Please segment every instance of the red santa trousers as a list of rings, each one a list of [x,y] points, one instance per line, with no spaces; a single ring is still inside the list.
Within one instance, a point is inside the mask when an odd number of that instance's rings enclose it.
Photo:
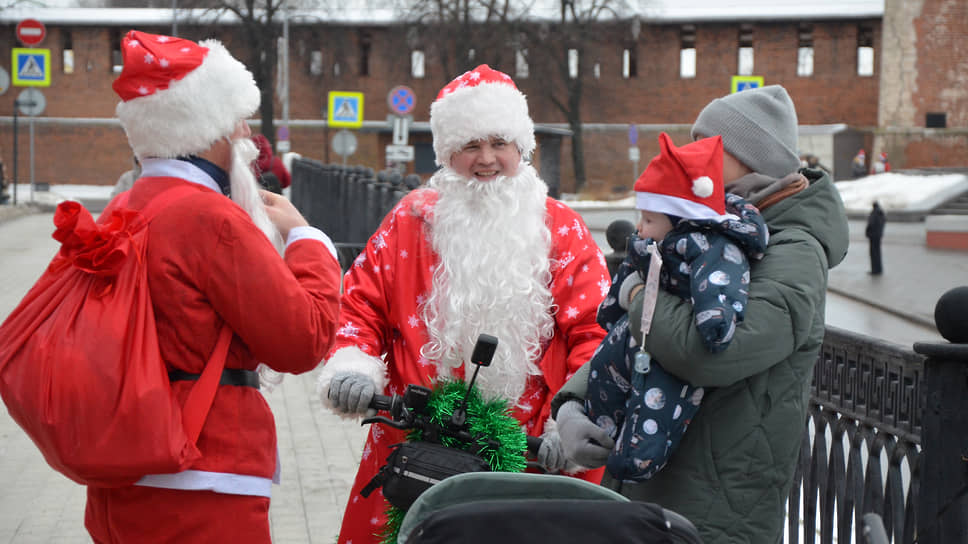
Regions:
[[[194,491],[132,486],[118,488],[88,488],[85,525],[94,542],[100,544],[194,542],[237,544],[271,544],[268,514],[270,501],[269,497],[223,494],[207,491]]]

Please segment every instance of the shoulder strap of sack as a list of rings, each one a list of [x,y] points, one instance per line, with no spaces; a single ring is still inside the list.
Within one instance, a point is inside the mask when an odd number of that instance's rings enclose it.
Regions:
[[[183,407],[183,422],[187,436],[192,443],[196,442],[209,411],[212,406],[226,360],[233,333],[229,325],[223,324],[215,349],[196,383],[192,388]]]
[[[182,410],[184,428],[189,439],[194,444],[197,440],[212,405],[227,358],[228,351],[233,334],[232,330],[227,324],[223,324],[215,347],[199,378],[190,391]],[[141,211],[143,218],[149,222],[166,207],[183,197],[198,191],[193,185],[178,183],[164,190],[149,201]],[[127,205],[127,198],[118,204]]]

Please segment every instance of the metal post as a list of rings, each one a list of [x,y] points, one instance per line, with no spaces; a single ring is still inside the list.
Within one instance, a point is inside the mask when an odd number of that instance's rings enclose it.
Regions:
[[[13,118],[13,175],[12,184],[13,188],[12,201],[13,205],[17,205],[17,192],[18,170],[18,119],[19,99],[14,99]]]
[[[177,36],[177,0],[172,0],[172,25],[171,36]]]
[[[30,135],[29,148],[29,157],[30,179],[30,202],[34,203],[35,176],[34,167],[34,117],[32,114],[29,121],[29,131]]]
[[[922,423],[921,477],[917,508],[918,541],[927,544],[942,544],[952,542],[968,542],[968,393],[968,344],[914,343],[914,351],[927,357],[924,363],[926,400]]]
[[[289,105],[289,56],[288,52],[289,48],[289,26],[288,3],[284,0],[282,1],[283,18],[283,35],[282,60],[281,66],[282,70],[283,94],[281,98],[282,104],[283,125],[288,129],[290,117]]]

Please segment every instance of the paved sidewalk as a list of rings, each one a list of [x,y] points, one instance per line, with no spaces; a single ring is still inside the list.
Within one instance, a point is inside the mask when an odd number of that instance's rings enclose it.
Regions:
[[[853,219],[850,223],[850,244],[848,254],[844,261],[830,272],[828,284],[829,291],[866,303],[888,312],[934,329],[934,309],[939,298],[951,288],[968,285],[968,251],[932,249],[925,246],[925,226],[923,222],[887,222],[882,247],[883,275],[870,276],[869,244],[864,232],[867,222]]]

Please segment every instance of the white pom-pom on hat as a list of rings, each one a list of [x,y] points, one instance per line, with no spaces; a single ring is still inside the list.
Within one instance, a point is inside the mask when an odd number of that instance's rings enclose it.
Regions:
[[[706,198],[712,195],[714,191],[714,182],[709,176],[703,176],[692,180],[692,190],[693,194],[700,198]]]

